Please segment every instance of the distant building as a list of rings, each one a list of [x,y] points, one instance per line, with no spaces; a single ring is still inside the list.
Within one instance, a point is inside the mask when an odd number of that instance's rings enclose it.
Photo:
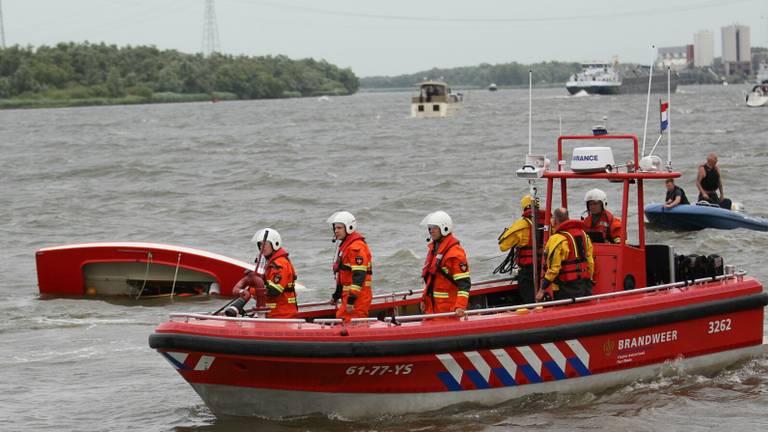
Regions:
[[[727,75],[733,75],[738,74],[745,75],[749,75],[751,71],[751,54],[750,27],[738,24],[733,25],[721,28],[722,36],[722,61]]]
[[[703,30],[694,34],[694,66],[699,67],[707,67],[712,65],[714,60],[714,42],[713,33],[707,30]]]
[[[675,47],[662,47],[658,48],[658,55],[656,64],[660,68],[670,67],[672,70],[679,71],[688,67],[693,60],[691,56],[693,48],[689,46],[679,46]]]

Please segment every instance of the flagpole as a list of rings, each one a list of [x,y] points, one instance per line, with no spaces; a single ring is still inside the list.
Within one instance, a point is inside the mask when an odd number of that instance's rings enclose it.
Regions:
[[[645,123],[644,125],[643,140],[641,156],[645,157],[645,149],[647,130],[649,110],[651,89],[652,81],[653,70],[653,66],[655,59],[653,56],[651,61],[649,73],[648,88],[646,110]],[[655,54],[655,45],[652,45],[652,49]]]
[[[667,104],[668,102],[667,116],[667,120],[668,124],[667,128],[668,140],[668,156],[667,165],[668,171],[671,171],[672,164],[671,160],[672,156],[671,149],[671,140],[672,142],[671,134],[671,105],[671,70],[669,66],[667,67],[668,89],[668,97]]]

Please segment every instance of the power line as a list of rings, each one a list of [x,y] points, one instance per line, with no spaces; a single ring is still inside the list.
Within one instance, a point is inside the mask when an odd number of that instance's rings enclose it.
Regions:
[[[396,21],[408,21],[450,23],[534,23],[557,22],[605,18],[633,18],[641,16],[668,15],[674,13],[688,12],[711,8],[723,7],[739,3],[752,3],[758,0],[711,0],[704,2],[698,2],[675,6],[666,6],[658,8],[639,9],[631,11],[615,12],[601,12],[578,15],[574,14],[559,16],[551,16],[516,18],[490,18],[486,17],[474,18],[458,18],[427,16],[408,16],[350,12],[301,6],[265,1],[258,1],[254,3],[273,8],[295,10],[309,13],[333,16]],[[253,1],[237,3],[253,5]]]
[[[214,0],[206,0],[205,3],[204,23],[202,49],[205,56],[209,56],[214,53],[220,52],[220,44],[216,18],[214,4]]]

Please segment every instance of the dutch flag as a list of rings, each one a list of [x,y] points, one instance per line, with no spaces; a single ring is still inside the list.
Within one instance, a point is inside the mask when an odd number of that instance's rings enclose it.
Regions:
[[[668,116],[668,102],[663,102],[662,103],[660,99],[660,128],[661,134],[667,129],[669,125]]]

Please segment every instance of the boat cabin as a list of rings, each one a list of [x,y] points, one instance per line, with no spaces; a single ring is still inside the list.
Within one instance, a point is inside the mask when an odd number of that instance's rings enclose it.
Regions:
[[[621,192],[618,207],[614,204],[612,213],[622,221],[619,243],[592,243],[595,262],[595,284],[592,294],[600,294],[674,282],[674,252],[669,245],[647,245],[645,239],[643,188],[645,180],[658,180],[681,177],[679,172],[662,172],[656,164],[649,164],[639,158],[637,137],[630,135],[603,135],[562,136],[557,139],[557,169],[544,171],[542,176],[547,182],[545,217],[545,242],[549,235],[550,218],[554,208],[561,207],[569,208],[570,219],[578,219],[585,210],[583,193],[569,195],[569,187],[578,182],[584,184],[587,180],[603,189],[610,184],[621,184]],[[620,147],[632,156],[625,165],[615,165],[612,151]],[[566,167],[566,145],[572,146],[570,164]],[[631,213],[630,202],[633,197],[636,206],[635,215]],[[630,240],[628,227],[636,227]],[[590,143],[587,148],[582,143]],[[605,181],[603,187],[598,184]]]
[[[453,93],[445,82],[429,80],[419,83],[419,94],[411,99],[411,112],[413,117],[444,117],[453,114],[458,106],[463,102],[463,95],[460,93]]]

